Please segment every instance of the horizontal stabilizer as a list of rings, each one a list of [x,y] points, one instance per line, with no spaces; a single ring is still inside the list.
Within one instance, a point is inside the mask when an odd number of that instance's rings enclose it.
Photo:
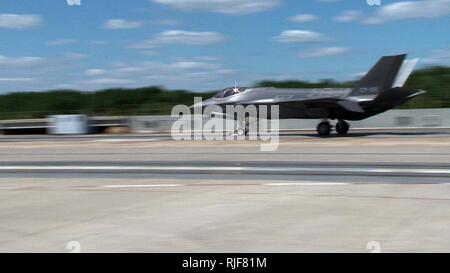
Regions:
[[[427,93],[425,90],[418,90],[418,91],[408,96],[408,98],[414,98],[416,97],[424,94]]]

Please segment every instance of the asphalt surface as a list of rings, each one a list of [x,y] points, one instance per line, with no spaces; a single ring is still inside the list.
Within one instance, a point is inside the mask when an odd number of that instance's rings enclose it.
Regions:
[[[164,135],[90,136],[61,137],[49,136],[1,136],[0,142],[0,252],[69,252],[74,243],[84,252],[368,252],[374,244],[383,252],[450,252],[450,135],[446,132],[403,132],[360,133],[344,137],[318,138],[312,135],[291,133],[283,135],[278,150],[271,152],[261,152],[261,141],[191,141],[177,142]]]

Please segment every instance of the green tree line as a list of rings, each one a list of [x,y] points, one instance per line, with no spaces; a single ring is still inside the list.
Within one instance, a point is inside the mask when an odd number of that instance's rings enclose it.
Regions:
[[[94,116],[107,115],[161,115],[170,114],[172,107],[178,104],[192,105],[194,97],[210,98],[217,92],[193,92],[185,90],[167,90],[161,87],[145,87],[132,89],[110,89],[93,92],[86,92],[70,90],[59,90],[40,92],[17,92],[0,95],[0,119],[40,118],[56,114],[85,114]],[[415,71],[406,84],[406,88],[421,89],[427,90],[427,94],[417,98],[400,108],[406,109],[423,108],[450,108],[450,67],[430,67]],[[315,83],[300,81],[266,81],[258,82],[255,86],[259,87],[306,88],[351,87],[355,82],[338,82],[331,80],[323,80]]]

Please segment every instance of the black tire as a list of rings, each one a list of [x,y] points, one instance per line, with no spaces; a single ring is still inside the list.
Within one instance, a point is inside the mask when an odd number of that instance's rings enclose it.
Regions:
[[[329,136],[331,132],[331,126],[329,122],[321,122],[317,127],[317,131],[319,135],[324,137],[325,136]]]
[[[350,126],[347,122],[343,121],[339,121],[336,125],[336,129],[337,133],[341,135],[345,135],[348,134],[350,127]]]

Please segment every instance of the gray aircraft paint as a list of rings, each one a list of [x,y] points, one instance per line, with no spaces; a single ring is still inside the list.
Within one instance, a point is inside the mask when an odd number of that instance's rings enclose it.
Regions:
[[[280,88],[239,88],[239,93],[224,97],[220,97],[221,92],[215,97],[203,102],[201,106],[218,105],[224,109],[228,105],[280,105],[280,119],[318,119],[361,120],[388,110],[402,104],[419,95],[423,94],[424,90],[408,90],[402,87],[412,72],[417,60],[407,61],[405,54],[396,56],[384,56],[377,63],[353,88],[298,89]],[[228,91],[232,89],[224,89],[223,93]]]

